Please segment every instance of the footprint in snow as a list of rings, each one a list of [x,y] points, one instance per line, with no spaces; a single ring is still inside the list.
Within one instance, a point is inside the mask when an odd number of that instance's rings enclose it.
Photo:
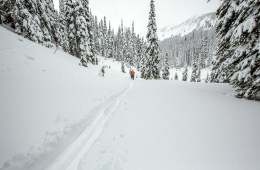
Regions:
[[[26,56],[27,59],[33,61],[35,61],[35,58],[31,56]]]

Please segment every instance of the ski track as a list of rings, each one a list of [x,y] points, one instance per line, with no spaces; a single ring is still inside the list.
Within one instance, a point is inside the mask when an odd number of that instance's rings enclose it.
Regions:
[[[118,95],[113,97],[111,102],[109,102],[100,108],[97,112],[97,118],[76,138],[72,144],[67,147],[45,170],[77,170],[80,162],[83,157],[88,151],[92,145],[96,140],[102,132],[104,126],[109,119],[117,108],[122,100],[132,88],[134,83],[132,81],[131,83],[123,92]]]

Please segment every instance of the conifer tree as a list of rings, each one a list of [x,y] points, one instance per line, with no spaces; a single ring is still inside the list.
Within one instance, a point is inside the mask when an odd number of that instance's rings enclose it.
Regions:
[[[35,42],[42,44],[44,40],[44,34],[41,28],[41,24],[40,21],[39,16],[37,13],[37,5],[35,1],[33,0],[28,0],[25,4],[24,0],[16,0],[14,9],[13,14],[15,22],[15,31],[19,34]]]
[[[102,55],[105,57],[107,57],[107,53],[108,41],[108,37],[107,39],[108,34],[107,21],[105,15],[103,21],[102,35],[103,41],[102,39],[102,44],[101,49],[102,47]]]
[[[178,75],[177,71],[176,71],[174,79],[177,80],[178,80]]]
[[[121,62],[121,71],[124,73],[126,73],[125,69],[125,65],[124,62]]]
[[[125,30],[124,41],[124,48],[123,46],[124,52],[124,57],[127,65],[128,64],[129,66],[133,66],[133,59],[131,55],[131,32],[130,28],[128,28]]]
[[[183,76],[182,77],[182,81],[187,81],[188,75],[188,70],[186,66],[185,69],[182,74]]]
[[[66,16],[66,10],[64,10],[68,8],[67,4],[67,0],[60,0],[59,9],[60,7],[58,22],[59,22],[58,33],[59,40],[59,44],[65,52],[69,52],[69,47],[68,34],[68,30]]]
[[[132,22],[131,35],[130,43],[131,51],[132,62],[133,66],[137,66],[137,62],[138,58],[137,53],[137,38],[135,33],[135,29],[134,22]]]
[[[217,30],[219,41],[217,52],[217,58],[212,70],[212,76],[211,78],[212,82],[222,82],[225,77],[233,86],[237,87],[238,92],[237,97],[244,97],[250,99],[254,99],[256,95],[260,94],[260,61],[259,57],[260,55],[259,49],[260,43],[260,39],[259,35],[260,27],[259,28],[260,22],[259,18],[260,16],[260,2],[255,0],[232,0],[228,1],[223,1],[220,7],[217,12],[218,19]]]
[[[0,11],[4,12],[4,16],[3,14],[1,15],[2,23],[4,23],[8,25],[12,28],[15,29],[15,25],[16,23],[14,13],[16,6],[16,0],[1,0],[0,3]]]
[[[205,83],[209,83],[210,81],[210,76],[208,72],[207,75],[207,76],[205,80]]]
[[[107,37],[107,56],[108,58],[112,58],[113,56],[113,44],[114,44],[113,40],[113,36],[111,28],[111,23],[109,22],[108,32]]]
[[[89,48],[89,52],[87,53],[87,57],[86,55],[88,61],[95,65],[96,56],[96,52],[97,53],[95,48],[94,31],[94,22],[93,17],[91,11],[89,7],[89,1],[87,0],[85,0],[83,4],[84,10],[85,8],[85,14],[86,12],[85,16],[87,24],[88,38],[87,40],[89,44],[88,43]]]
[[[196,82],[201,82],[201,69],[198,69],[196,78]]]
[[[101,39],[100,35],[101,35],[99,27],[98,20],[97,16],[94,16],[94,27],[93,25],[94,33],[94,37],[93,35],[94,41],[94,46],[96,54],[100,54],[100,48],[101,50],[100,44],[100,40],[101,42],[100,37]]]
[[[169,71],[170,67],[169,69],[168,57],[166,57],[164,64],[163,71],[162,69],[163,74],[162,72],[162,78],[165,80],[169,80],[170,72]]]
[[[142,67],[142,63],[141,62],[144,57],[144,51],[145,47],[144,46],[144,42],[143,38],[141,39],[138,34],[137,41],[137,48],[136,46],[137,50],[137,56],[136,63],[138,71],[140,71]]]
[[[36,2],[37,13],[39,16],[39,17],[41,28],[43,32],[43,44],[48,47],[52,47],[55,43],[56,45],[57,35],[57,31],[55,26],[57,26],[56,23],[57,21],[56,16],[57,18],[57,13],[54,8],[52,1],[48,0],[38,0],[34,1]]]
[[[191,77],[190,82],[196,82],[197,78],[197,74],[198,68],[196,64],[196,62],[194,62],[193,65]]]
[[[146,37],[147,39],[147,46],[145,54],[147,59],[145,66],[142,70],[144,78],[145,79],[158,79],[160,78],[159,59],[159,49],[157,31],[155,9],[155,7],[154,0],[151,0],[150,7],[149,20],[147,28],[148,28],[148,32]]]

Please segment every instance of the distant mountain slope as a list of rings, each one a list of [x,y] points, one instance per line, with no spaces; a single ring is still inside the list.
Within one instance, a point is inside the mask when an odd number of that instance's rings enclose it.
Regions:
[[[207,13],[209,14],[204,14],[199,16],[195,16],[187,20],[181,24],[177,25],[168,26],[163,28],[158,31],[158,36],[160,40],[163,40],[172,36],[179,35],[183,36],[195,30],[204,29],[202,30],[207,30],[215,26],[216,22],[216,14],[214,13]]]

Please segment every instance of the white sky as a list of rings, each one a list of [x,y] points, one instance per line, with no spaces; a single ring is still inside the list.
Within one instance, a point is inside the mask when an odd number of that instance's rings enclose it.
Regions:
[[[132,21],[135,20],[135,28],[137,33],[145,33],[147,29],[148,18],[150,5],[150,0],[89,0],[91,9],[93,14],[98,16],[100,20],[103,16],[107,16],[107,20],[110,20],[113,28],[117,31],[117,29],[121,22],[122,17],[125,26],[131,26]],[[197,15],[216,11],[220,3],[220,0],[211,0],[211,2],[207,3],[207,0],[155,0],[156,15],[157,23],[158,28],[162,28],[169,25],[178,24],[195,15]],[[54,0],[54,3],[57,9],[59,0]]]

